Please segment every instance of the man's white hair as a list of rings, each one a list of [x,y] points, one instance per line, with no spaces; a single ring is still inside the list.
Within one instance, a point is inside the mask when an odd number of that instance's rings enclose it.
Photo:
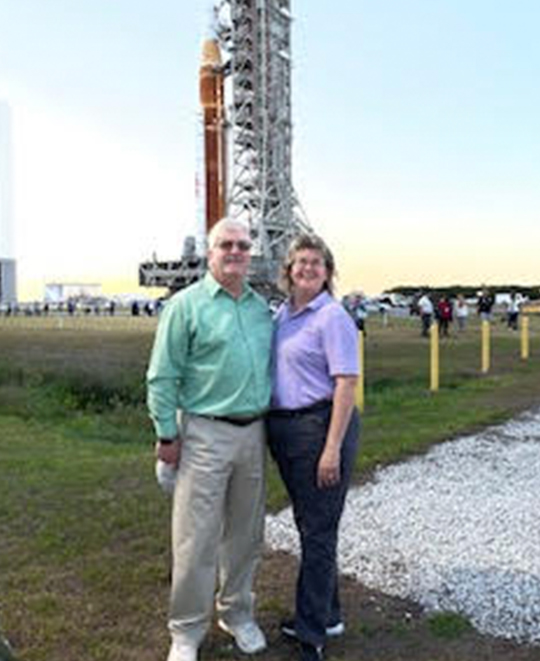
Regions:
[[[249,226],[245,222],[235,219],[225,217],[218,221],[211,229],[208,236],[208,248],[212,249],[223,232],[229,230],[240,230],[246,233],[249,238]]]

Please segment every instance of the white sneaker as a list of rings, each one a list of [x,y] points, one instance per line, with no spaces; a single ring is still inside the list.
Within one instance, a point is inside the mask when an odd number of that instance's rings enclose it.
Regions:
[[[326,626],[326,636],[330,638],[334,638],[342,636],[345,631],[345,624],[340,620],[334,624]],[[288,637],[297,639],[298,637],[295,626],[294,619],[283,620],[280,626],[281,632]]]
[[[345,631],[345,625],[343,621],[339,621],[334,624],[326,626],[326,637],[339,637],[343,635]]]
[[[255,621],[249,621],[245,623],[233,626],[229,626],[222,620],[218,620],[218,626],[223,630],[231,635],[235,640],[237,646],[244,654],[253,654],[261,651],[265,649],[267,645],[264,634]]]
[[[173,636],[173,639],[167,660],[168,661],[197,661],[197,655],[198,649],[196,645],[185,640]]]

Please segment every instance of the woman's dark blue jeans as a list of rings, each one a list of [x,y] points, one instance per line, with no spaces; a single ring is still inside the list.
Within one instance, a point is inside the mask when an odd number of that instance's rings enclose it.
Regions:
[[[326,627],[335,624],[341,620],[338,586],[337,547],[339,525],[359,443],[360,423],[358,411],[354,409],[341,449],[341,479],[337,485],[327,488],[318,488],[317,483],[317,466],[325,444],[331,413],[331,405],[323,409],[303,414],[285,416],[271,412],[268,419],[268,432],[270,451],[277,464],[291,500],[295,522],[300,536],[301,550],[300,566],[296,591],[295,629],[300,640],[318,646],[324,644]]]

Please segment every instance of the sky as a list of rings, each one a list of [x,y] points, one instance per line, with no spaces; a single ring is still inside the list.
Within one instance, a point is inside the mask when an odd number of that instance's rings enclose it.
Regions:
[[[312,226],[326,239],[336,256],[342,292],[358,288],[372,294],[400,284],[430,285],[519,283],[540,284],[540,39],[540,4],[535,0],[388,0],[384,2],[293,0],[293,174],[295,187]],[[198,128],[198,68],[202,41],[208,34],[211,0],[0,0],[0,97],[11,105],[13,128],[14,228],[20,299],[41,299],[45,282],[98,282],[108,294],[137,291],[137,264],[155,254],[161,259],[174,259],[180,255],[184,236],[193,232],[196,214],[195,179]]]

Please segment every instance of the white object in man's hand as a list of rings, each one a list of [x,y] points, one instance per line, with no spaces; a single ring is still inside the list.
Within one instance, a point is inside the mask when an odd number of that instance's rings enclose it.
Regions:
[[[177,469],[173,464],[167,463],[161,459],[157,459],[155,467],[155,473],[157,481],[162,490],[169,495],[173,495],[177,477]]]
[[[156,446],[156,464],[155,468],[156,478],[160,486],[166,493],[171,495],[174,491],[176,482],[178,467],[180,459],[181,449],[180,437],[170,439],[158,439]]]

